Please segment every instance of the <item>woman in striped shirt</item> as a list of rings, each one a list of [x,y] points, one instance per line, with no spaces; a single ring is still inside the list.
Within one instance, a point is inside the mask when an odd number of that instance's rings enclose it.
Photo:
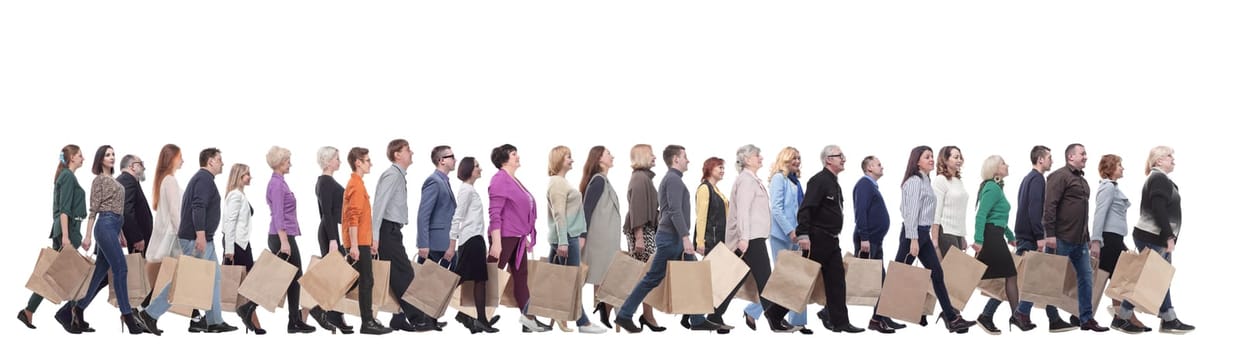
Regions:
[[[896,260],[910,265],[917,257],[921,259],[923,266],[931,271],[931,277],[934,291],[943,310],[938,316],[947,320],[946,328],[953,333],[964,333],[976,322],[965,320],[951,305],[940,263],[931,240],[928,238],[934,212],[935,196],[930,184],[929,172],[935,168],[932,149],[927,146],[918,146],[911,151],[901,187],[902,191],[901,213],[904,221],[902,228],[900,243],[896,256]],[[922,318],[921,326],[927,325],[926,319]]]

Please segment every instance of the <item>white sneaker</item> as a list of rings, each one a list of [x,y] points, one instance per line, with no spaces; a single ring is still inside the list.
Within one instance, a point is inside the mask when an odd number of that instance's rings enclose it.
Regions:
[[[577,329],[582,333],[593,334],[597,334],[606,333],[607,329],[601,327],[595,324],[589,324],[591,325],[581,326]]]
[[[518,320],[520,324],[524,327],[534,332],[545,332],[551,329],[541,327],[535,320],[522,316],[518,316]]]

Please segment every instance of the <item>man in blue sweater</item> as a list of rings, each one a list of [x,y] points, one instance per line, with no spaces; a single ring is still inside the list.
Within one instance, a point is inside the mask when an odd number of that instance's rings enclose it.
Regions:
[[[883,197],[879,190],[877,182],[884,174],[884,168],[878,158],[874,156],[867,156],[862,160],[861,167],[865,175],[857,181],[853,189],[855,220],[855,228],[853,238],[854,248],[857,258],[883,260],[883,240],[890,227],[889,213]],[[888,317],[877,315],[875,310],[867,328],[885,334],[889,334],[907,326],[896,322]],[[885,272],[883,268],[883,281],[885,278]]]

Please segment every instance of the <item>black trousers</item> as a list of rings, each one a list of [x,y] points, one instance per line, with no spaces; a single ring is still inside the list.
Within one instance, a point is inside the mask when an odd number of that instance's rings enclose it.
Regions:
[[[299,248],[296,240],[296,236],[287,236],[290,249],[290,255],[286,258],[288,262],[297,268],[295,276],[287,290],[287,303],[286,307],[289,313],[289,320],[301,321],[300,306],[299,302],[300,292],[300,284],[298,282],[302,275],[302,267]],[[280,251],[280,240],[278,235],[269,235],[268,245],[271,252],[279,255]]]
[[[361,316],[363,322],[367,322],[374,319],[372,307],[373,303],[372,296],[372,292],[374,285],[374,279],[372,267],[372,262],[373,258],[370,250],[370,246],[358,246],[359,254],[359,259],[353,264],[353,268],[358,272],[360,276],[356,286],[359,290],[358,300]]]
[[[825,234],[810,235],[811,250],[809,258],[821,264],[821,272],[824,280],[826,297],[828,304],[826,309],[833,324],[839,326],[850,324],[848,316],[847,306],[845,302],[828,302],[846,300],[846,290],[845,277],[839,239],[838,237]],[[787,308],[772,303],[768,309],[767,316],[773,319],[782,319],[788,312]]]
[[[398,316],[408,317],[406,321],[411,320],[416,323],[426,319],[425,314],[409,303],[404,301],[402,297],[413,281],[415,277],[411,263],[403,242],[402,225],[388,220],[383,220],[380,226],[379,235],[379,259],[391,262],[390,281],[391,291],[397,300],[404,315],[394,315],[393,323],[398,323],[402,321],[394,318]]]

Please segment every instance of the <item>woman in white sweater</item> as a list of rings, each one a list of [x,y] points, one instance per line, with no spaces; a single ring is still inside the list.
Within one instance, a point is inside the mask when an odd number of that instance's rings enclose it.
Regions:
[[[736,167],[739,174],[733,185],[729,205],[725,243],[728,248],[737,252],[750,268],[750,272],[756,283],[759,293],[763,292],[772,271],[767,243],[771,230],[772,220],[770,206],[770,197],[767,189],[755,172],[762,167],[764,159],[759,148],[750,144],[741,147],[737,150]],[[755,303],[745,309],[745,323],[751,329],[756,330],[756,320],[770,305],[764,301],[759,304]],[[776,332],[791,332],[800,328],[790,326],[782,319],[767,319],[771,329]],[[716,310],[716,314],[723,314],[726,310]]]
[[[941,148],[938,154],[937,169],[937,177],[931,183],[936,199],[935,211],[930,236],[941,257],[945,257],[949,249],[953,247],[962,251],[968,246],[966,221],[967,217],[968,193],[961,179],[960,174],[964,160],[958,146],[946,146]]]
[[[163,257],[169,256],[178,256],[180,252],[179,247],[174,247],[177,243],[176,237],[180,222],[182,191],[175,177],[175,171],[181,168],[183,161],[180,148],[172,144],[163,145],[158,159],[154,181],[153,198],[155,214],[150,242],[145,253],[147,262],[147,276],[153,286]]]

